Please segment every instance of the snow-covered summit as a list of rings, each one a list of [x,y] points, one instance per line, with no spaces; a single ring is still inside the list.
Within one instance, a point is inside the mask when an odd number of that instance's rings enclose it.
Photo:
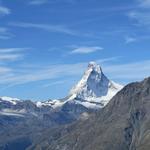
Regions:
[[[60,109],[64,107],[64,105],[66,109],[67,103],[69,107],[75,105],[75,109],[77,105],[78,106],[83,106],[86,108],[88,108],[95,109],[104,107],[117,92],[122,89],[122,86],[108,79],[103,72],[101,66],[97,64],[94,62],[90,62],[87,67],[86,71],[84,72],[83,76],[79,82],[72,88],[68,96],[62,100],[52,100],[37,102],[21,101],[21,100],[17,98],[6,97],[0,97],[0,103],[8,103],[17,107],[17,104],[19,104],[23,106],[23,107],[27,105],[33,105],[29,108],[35,107],[38,111],[38,109],[47,109],[48,107],[53,110],[54,109],[60,108]]]
[[[96,71],[100,73],[101,71],[102,73],[102,70],[100,66],[101,65],[96,64],[96,62],[92,61],[90,63],[89,61],[88,68],[89,69],[91,69]]]
[[[40,108],[45,106],[49,106],[53,108],[54,109],[62,106],[65,102],[60,100],[47,100],[49,101],[42,102],[40,101],[36,102],[36,106]]]
[[[1,96],[3,97],[0,97],[0,102],[5,101],[10,103],[14,105],[16,105],[19,100],[20,102],[20,99],[16,98],[9,97],[5,96]]]
[[[84,74],[82,78],[77,84],[77,85],[74,86],[71,90],[69,94],[70,95],[77,94],[89,83],[87,82],[91,82],[88,80],[92,79],[94,82],[90,84],[94,85],[96,81],[97,83],[99,79],[100,80],[103,73],[102,74],[102,70],[101,67],[94,62],[90,62],[88,65],[88,67]]]
[[[84,74],[80,81],[72,88],[69,94],[70,95],[69,100],[73,100],[74,99],[79,103],[85,104],[88,107],[92,106],[93,107],[101,107],[105,106],[114,95],[120,90],[121,90],[122,86],[108,79],[104,74],[101,67],[97,64],[94,62],[90,62],[88,65],[87,69]]]

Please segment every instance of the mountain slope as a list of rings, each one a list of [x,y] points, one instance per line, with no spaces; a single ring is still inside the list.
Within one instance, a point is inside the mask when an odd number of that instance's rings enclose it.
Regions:
[[[70,126],[62,132],[65,134],[61,134],[61,137],[57,138],[49,143],[50,144],[44,148],[47,150],[71,150],[69,149],[76,150],[117,150],[149,150],[150,148],[150,107],[150,78],[148,78],[143,81],[130,84],[125,87],[115,96],[113,98],[106,107],[102,109],[95,115],[91,117],[85,121],[80,121]],[[40,147],[43,145],[42,141],[41,143],[36,145]],[[45,142],[49,139],[43,139]]]
[[[20,99],[16,98],[9,97],[3,96],[4,97],[0,97],[0,103],[4,102],[8,103],[6,102],[13,104],[11,105],[16,105],[19,100],[20,102]]]
[[[87,109],[98,109],[103,107],[106,106],[106,105],[115,94],[123,88],[123,86],[112,81],[107,78],[104,74],[101,67],[97,64],[94,62],[90,62],[84,74],[81,79],[70,91],[67,97],[62,100],[51,100],[43,102],[37,102],[37,107],[48,106],[49,106],[55,109],[62,107],[62,108],[67,105],[72,106],[74,105],[79,106],[79,105],[86,108]]]
[[[101,108],[105,106],[109,101],[118,91],[122,89],[123,86],[120,85],[108,79],[104,74],[101,67],[94,62],[90,62],[87,69],[84,74],[82,78],[71,90],[69,94],[69,100],[76,100],[76,103],[84,105],[85,107],[92,108]]]
[[[36,143],[36,142],[41,143],[46,140],[50,138],[48,142],[55,141],[55,139],[59,137],[66,132],[63,127],[78,120],[87,120],[94,111],[94,114],[97,110],[105,106],[110,100],[122,87],[107,78],[102,71],[101,67],[92,61],[88,66],[87,70],[86,70],[84,75],[81,80],[71,91],[68,97],[61,100],[50,100],[42,102],[35,102],[28,100],[23,101],[15,98],[5,97],[0,97],[0,132],[1,136],[0,141],[0,149],[9,150],[13,149],[14,150],[18,150],[18,146],[20,150],[22,150],[27,149],[22,147],[22,149],[19,147],[23,144],[25,148],[30,146],[32,149],[38,149]],[[45,148],[45,144],[41,144],[44,146],[44,150]],[[36,148],[31,147],[35,145]],[[52,129],[55,127],[57,129]],[[49,143],[46,147],[50,145]]]
[[[78,106],[81,108],[86,107],[83,109],[98,109],[104,107],[115,94],[120,90],[121,90],[122,86],[110,80],[106,77],[102,71],[101,67],[94,62],[90,62],[87,69],[84,74],[82,78],[78,83],[77,85],[72,88],[70,92],[68,97],[63,99],[64,100],[51,100],[43,102],[41,102],[23,101],[15,98],[7,97],[1,97],[0,99],[0,103],[1,105],[0,110],[2,113],[8,115],[10,111],[10,115],[13,114],[14,110],[17,109],[18,113],[25,112],[29,112],[29,108],[31,110],[30,113],[35,113],[33,114],[38,115],[37,112],[46,109],[53,110],[62,109],[62,110],[67,107],[67,105],[71,106],[75,105],[75,107]],[[1,111],[5,111],[6,112],[3,112]]]
[[[85,112],[89,113],[95,111],[100,108],[104,107],[109,101],[122,87],[121,85],[115,83],[107,78],[102,71],[101,67],[94,62],[90,62],[82,78],[78,83],[76,86],[74,86],[70,92],[68,97],[63,99],[64,100],[50,100],[42,102],[34,102],[29,100],[25,100],[25,101],[15,98],[7,97],[1,97],[0,100],[0,117],[3,118],[3,116],[8,116],[9,118],[14,117],[20,117],[21,120],[26,117],[30,118],[35,117],[38,119],[43,120],[47,120],[54,123],[60,124],[69,123],[76,120],[80,118],[80,114],[82,118],[82,113],[86,113]],[[4,118],[2,122],[5,122]]]

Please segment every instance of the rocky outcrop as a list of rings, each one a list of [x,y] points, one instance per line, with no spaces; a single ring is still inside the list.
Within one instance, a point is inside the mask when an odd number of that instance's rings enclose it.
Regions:
[[[150,107],[150,77],[141,82],[132,83],[123,88],[109,103],[106,107],[101,110],[95,115],[86,120],[78,122],[68,127],[67,132],[60,137],[51,142],[46,148],[48,150],[71,150],[69,149],[76,150],[134,150],[149,150],[150,148]]]

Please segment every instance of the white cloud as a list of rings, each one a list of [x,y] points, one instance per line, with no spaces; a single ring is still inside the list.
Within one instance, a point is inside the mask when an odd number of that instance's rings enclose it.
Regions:
[[[9,8],[2,6],[0,6],[0,14],[1,16],[8,15],[12,12],[11,11]]]
[[[103,49],[104,48],[96,46],[94,47],[80,47],[75,49],[71,51],[71,54],[86,54],[95,52]]]
[[[26,28],[30,28],[39,29],[50,32],[62,33],[70,35],[78,35],[78,34],[77,32],[70,29],[62,25],[58,25],[44,24],[39,24],[24,22],[17,22],[15,23],[11,23],[10,25],[18,27]]]

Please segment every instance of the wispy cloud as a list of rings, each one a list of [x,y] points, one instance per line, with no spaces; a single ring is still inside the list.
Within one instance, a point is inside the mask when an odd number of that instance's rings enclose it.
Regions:
[[[138,40],[134,37],[127,36],[126,38],[125,36],[125,43],[127,44],[132,43],[137,41]]]
[[[22,52],[30,49],[32,48],[0,48],[0,53],[9,53]]]
[[[95,46],[93,47],[82,47],[76,48],[69,53],[72,54],[86,54],[91,53],[102,50],[104,49],[101,47]]]
[[[0,62],[9,61],[16,61],[22,59],[24,56],[23,52],[26,50],[30,49],[28,48],[0,48]]]
[[[6,33],[8,29],[3,27],[0,27],[0,33]]]
[[[144,40],[149,40],[150,38],[149,33],[150,35],[150,0],[135,0],[136,4],[137,7],[132,9],[132,10],[127,13],[127,15],[129,18],[131,22],[132,26],[136,27],[134,28],[136,29],[132,29],[130,34],[131,34],[130,36],[126,37],[125,38],[125,43],[127,44],[135,42],[140,42]],[[129,36],[129,33],[128,34]]]
[[[14,35],[9,32],[8,28],[2,27],[0,27],[0,39],[5,40],[12,38]]]
[[[72,30],[67,27],[62,25],[58,25],[44,24],[29,23],[27,22],[16,22],[14,23],[10,23],[11,26],[19,27],[24,28],[28,28],[39,29],[49,32],[61,33],[71,35],[75,35],[73,36],[80,34],[76,32],[77,31]]]
[[[31,66],[32,65],[26,66],[15,66],[15,68],[4,67],[0,68],[0,73],[2,74],[0,77],[0,84],[7,88],[17,85],[40,81],[49,80],[53,80],[53,82],[45,84],[44,87],[47,87],[59,84],[63,84],[65,79],[69,79],[69,78],[73,79],[82,75],[87,66],[88,62],[80,62],[82,63],[64,64],[55,64],[51,65],[45,64],[44,67],[37,66],[36,64]],[[104,73],[110,77],[115,80],[121,81],[121,80],[126,82],[140,80],[148,76],[150,76],[150,60],[141,61],[122,64],[117,64],[113,62],[117,61],[120,57],[113,57],[111,58],[107,58],[96,60],[96,62],[102,66]],[[8,49],[8,54],[9,52],[10,51],[14,51]],[[60,79],[65,78],[62,80]]]
[[[140,26],[143,25],[141,26],[145,25],[144,26],[149,28],[150,22],[150,12],[148,11],[143,11],[145,12],[138,10],[137,10],[130,12],[128,15],[130,18],[138,22],[136,22],[138,26],[139,24]]]
[[[41,5],[49,3],[69,3],[73,4],[77,1],[75,0],[30,0],[29,3],[31,5]]]
[[[96,60],[97,65],[98,64],[102,64],[112,62],[114,62],[120,59],[121,58],[123,58],[121,56],[118,56],[114,57],[107,58]]]
[[[48,0],[30,0],[29,4],[32,5],[40,5],[48,3]]]
[[[0,76],[0,84],[3,84],[8,85],[6,84],[13,86],[20,84],[24,84],[37,81],[47,80],[52,79],[56,79],[54,80],[64,77],[68,77],[66,78],[78,76],[83,74],[84,70],[85,70],[88,63],[89,62],[80,62],[82,63],[68,64],[62,64],[50,65],[46,65],[43,67],[42,67],[33,66],[33,68],[30,64],[28,70],[26,65],[26,67],[21,67],[21,68],[16,66],[15,68],[12,68],[12,72],[6,74],[2,76]],[[112,61],[114,59],[110,58],[105,58],[107,59],[98,60],[96,61],[102,62],[100,63],[105,62]]]
[[[0,57],[0,61],[13,61],[23,58],[23,55],[21,54],[1,54]]]
[[[0,75],[8,73],[12,71],[10,68],[6,67],[0,67]]]
[[[140,26],[144,26],[149,28],[150,22],[150,10],[149,12],[150,4],[150,0],[137,0],[138,6],[140,7],[138,7],[135,9],[134,9],[128,13],[128,16],[135,21],[137,21],[133,23]]]
[[[146,60],[142,61],[134,62],[130,63],[122,64],[117,65],[119,64],[111,65],[112,64],[107,65],[104,65],[104,71],[108,74],[109,74],[110,77],[114,79],[119,80],[131,82],[132,81],[141,80],[146,77],[150,76],[150,60]]]
[[[11,11],[9,8],[2,6],[0,6],[0,16],[3,16],[8,15],[12,12]]]
[[[44,80],[55,79],[55,81],[44,86],[51,86],[57,84],[62,84],[62,82],[64,82],[59,79],[63,77],[72,78],[78,76],[82,76],[83,72],[86,68],[88,62],[81,62],[83,63],[69,64],[63,64],[49,65],[44,68],[37,69],[32,69],[26,70],[24,71],[20,69],[16,70],[17,69],[14,70],[9,74],[2,76],[0,76],[0,84],[4,84],[14,86],[20,84],[24,84],[32,82],[40,81]],[[114,60],[111,58],[106,58],[108,59],[96,60],[96,62],[101,62],[101,64],[103,68],[104,73],[113,79],[118,80],[127,81],[125,82],[140,80],[148,76],[150,76],[150,60],[143,61],[139,62],[135,62],[124,64],[117,65],[119,64],[106,63],[106,62],[110,62]]]
[[[139,3],[141,7],[145,7],[146,8],[150,7],[150,0],[138,0]]]
[[[68,82],[68,80],[58,80],[60,81],[55,81],[48,84],[44,84],[43,87],[45,88],[56,85],[60,85]]]
[[[38,81],[50,79],[54,79],[65,76],[70,76],[79,75],[77,74],[82,73],[82,69],[80,70],[77,68],[83,68],[85,67],[85,63],[80,63],[76,64],[62,64],[52,65],[48,67],[41,69],[34,69],[33,67],[32,71],[31,68],[27,71],[25,72],[19,69],[17,70],[16,68],[12,75],[8,76],[2,76],[0,77],[2,80],[1,79],[0,84],[12,84],[10,85],[24,84],[26,83]],[[34,70],[34,73],[33,71]]]

